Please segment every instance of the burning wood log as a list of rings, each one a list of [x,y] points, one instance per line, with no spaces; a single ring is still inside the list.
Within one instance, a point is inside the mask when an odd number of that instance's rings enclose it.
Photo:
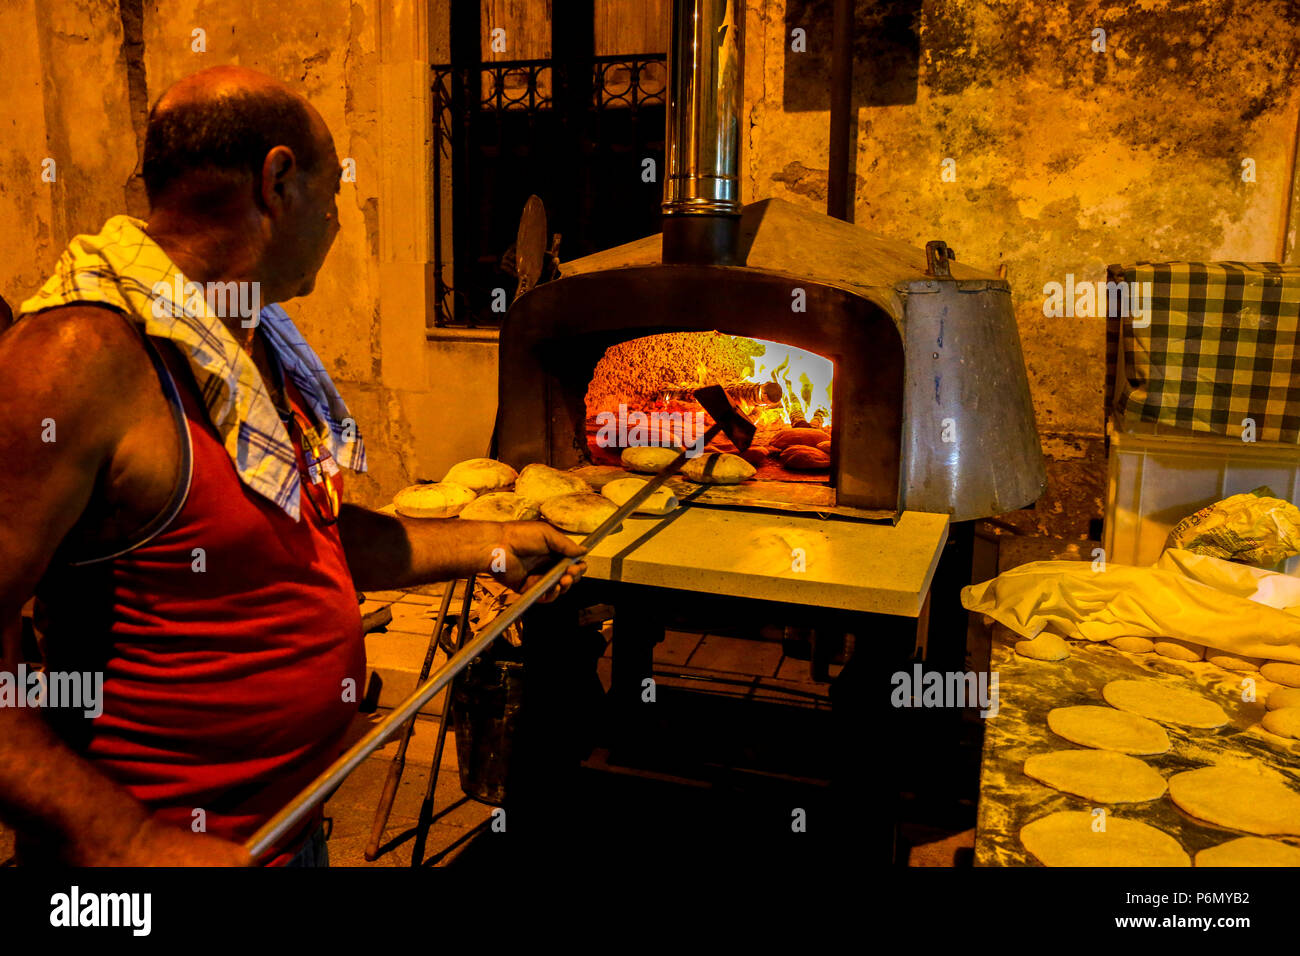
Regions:
[[[760,383],[750,382],[738,382],[721,386],[733,402],[746,404],[756,407],[772,407],[780,404],[783,397],[783,388],[775,382]],[[694,392],[699,386],[673,386],[664,390],[660,400],[667,401],[689,402],[694,401]]]

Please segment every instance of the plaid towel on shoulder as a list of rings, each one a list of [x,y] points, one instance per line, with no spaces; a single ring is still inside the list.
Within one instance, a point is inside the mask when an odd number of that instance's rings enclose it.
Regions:
[[[21,306],[22,317],[71,303],[94,303],[114,308],[137,322],[148,335],[170,340],[187,356],[209,416],[243,482],[297,520],[300,515],[300,480],[292,442],[257,368],[202,294],[190,294],[194,288],[156,243],[143,231],[144,223],[125,215],[110,218],[98,235],[77,235],[62,255],[51,278]],[[321,425],[319,435],[337,462],[359,473],[366,470],[365,448],[355,422],[316,353],[311,349],[282,308],[270,304],[260,309],[259,320],[271,347]]]
[[[1229,261],[1154,263],[1109,267],[1109,281],[1123,281],[1142,298],[1135,315],[1109,315],[1108,344],[1112,350],[1122,346],[1125,378],[1113,393],[1118,423],[1152,422],[1219,435],[1241,437],[1248,421],[1253,424],[1255,441],[1300,443],[1300,267]]]

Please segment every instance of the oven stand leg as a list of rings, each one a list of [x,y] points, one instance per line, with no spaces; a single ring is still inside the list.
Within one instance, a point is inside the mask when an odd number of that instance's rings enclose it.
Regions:
[[[611,680],[609,700],[619,743],[635,745],[645,729],[649,718],[653,689],[653,664],[653,648],[664,640],[665,630],[663,619],[654,613],[648,604],[639,603],[615,608],[611,660]]]

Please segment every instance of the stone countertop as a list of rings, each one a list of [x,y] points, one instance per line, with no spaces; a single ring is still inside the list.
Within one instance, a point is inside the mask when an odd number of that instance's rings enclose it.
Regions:
[[[906,512],[893,524],[705,507],[686,503],[666,517],[636,516],[625,521],[622,529],[603,540],[587,558],[589,577],[658,587],[918,618],[948,534],[947,515]]]
[[[1088,811],[1099,804],[1051,789],[1023,775],[1024,759],[1037,753],[1082,747],[1051,733],[1045,719],[1052,708],[1087,704],[1107,706],[1100,693],[1106,683],[1119,679],[1170,681],[1215,700],[1231,718],[1228,724],[1216,730],[1200,730],[1163,724],[1173,746],[1167,754],[1141,757],[1166,778],[1185,770],[1252,758],[1300,790],[1300,742],[1275,736],[1259,726],[1268,692],[1276,687],[1256,673],[1232,673],[1207,662],[1184,663],[1155,655],[1123,652],[1107,644],[1070,641],[1071,657],[1061,662],[1043,662],[1019,657],[1012,648],[1018,637],[1002,626],[996,626],[990,669],[999,675],[999,711],[985,726],[976,839],[976,866],[1015,866],[1038,865],[1019,842],[1019,829],[1031,821],[1061,810]],[[1143,821],[1177,838],[1189,855],[1244,834],[1195,820],[1176,807],[1167,794],[1148,803],[1106,804],[1113,817]],[[1255,679],[1257,702],[1243,704],[1241,680],[1247,676]]]

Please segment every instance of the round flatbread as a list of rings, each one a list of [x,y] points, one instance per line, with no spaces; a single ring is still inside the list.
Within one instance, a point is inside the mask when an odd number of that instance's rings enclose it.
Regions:
[[[1276,683],[1291,687],[1300,687],[1300,665],[1280,662],[1270,662],[1261,666],[1260,671],[1265,678]]]
[[[469,487],[450,482],[415,484],[395,494],[393,502],[399,515],[416,518],[443,518],[454,517],[477,496]]]
[[[1160,725],[1148,719],[1108,707],[1092,705],[1080,705],[1053,709],[1047,714],[1047,723],[1052,732],[1065,739],[1083,746],[1136,755],[1151,755],[1167,753],[1171,748],[1169,737]]]
[[[470,488],[479,494],[500,490],[509,487],[517,480],[517,472],[509,465],[490,458],[474,458],[454,464],[444,476],[443,481],[456,483]]]
[[[1066,750],[1030,756],[1022,768],[1025,775],[1051,788],[1103,803],[1123,803],[1144,802],[1160,798],[1166,791],[1166,781],[1154,768],[1133,756],[1104,750]]]
[[[1171,659],[1189,662],[1193,662],[1203,660],[1206,649],[1204,645],[1171,638],[1162,638],[1155,641],[1153,649],[1159,655]]]
[[[1300,706],[1300,688],[1279,687],[1271,691],[1265,701],[1268,710],[1276,710],[1284,708]]]
[[[667,448],[651,446],[625,448],[622,452],[621,460],[625,467],[633,471],[648,473],[657,473],[673,461],[681,451],[677,448]]]
[[[533,520],[539,517],[539,506],[535,501],[513,492],[491,492],[481,496],[469,504],[460,512],[459,517],[464,520],[508,521],[523,520]]]
[[[1239,838],[1199,851],[1193,861],[1196,867],[1287,867],[1300,868],[1300,848],[1261,837],[1248,836]]]
[[[1134,653],[1148,653],[1154,650],[1154,642],[1147,638],[1135,636],[1125,636],[1109,640],[1110,644],[1123,651]]]
[[[1225,767],[1213,766],[1173,775],[1169,781],[1169,796],[1178,807],[1193,817],[1234,830],[1263,835],[1300,834],[1300,794],[1281,783],[1253,772],[1243,767]]]
[[[691,481],[702,484],[738,484],[752,478],[756,471],[755,467],[743,458],[737,455],[728,453],[707,453],[688,460],[681,469],[681,475]]]
[[[1220,727],[1228,723],[1228,716],[1219,705],[1201,695],[1172,684],[1153,680],[1116,680],[1104,685],[1102,695],[1106,702],[1121,710],[1158,721],[1196,728],[1209,729]]]
[[[551,524],[569,533],[588,534],[595,530],[608,518],[617,511],[617,506],[605,497],[589,492],[554,496],[541,504],[541,514]]]
[[[1270,732],[1279,736],[1300,739],[1300,707],[1287,707],[1268,711],[1262,718],[1262,726]]]
[[[1021,829],[1020,838],[1026,850],[1047,867],[1186,867],[1191,865],[1188,855],[1174,838],[1164,832],[1139,821],[1117,818],[1109,814],[1101,820],[1088,811],[1061,811],[1036,820]]]
[[[628,472],[623,468],[614,466],[590,465],[573,469],[570,473],[584,480],[595,492],[600,493],[606,484],[616,480],[628,478]]]
[[[620,507],[650,482],[640,478],[623,478],[607,483],[600,493]],[[668,487],[661,486],[648,499],[635,509],[635,513],[642,514],[664,515],[676,509],[679,501]]]
[[[524,467],[515,482],[515,492],[540,504],[560,495],[580,493],[591,494],[591,488],[583,479],[573,474],[542,464],[531,464]]]
[[[1015,653],[1020,656],[1041,661],[1058,661],[1066,659],[1070,656],[1069,644],[1059,636],[1048,633],[1040,633],[1036,638],[1017,642],[1014,647]]]
[[[1215,665],[1229,671],[1236,672],[1245,672],[1258,671],[1262,663],[1262,659],[1229,654],[1208,648],[1206,648],[1206,660]]]

